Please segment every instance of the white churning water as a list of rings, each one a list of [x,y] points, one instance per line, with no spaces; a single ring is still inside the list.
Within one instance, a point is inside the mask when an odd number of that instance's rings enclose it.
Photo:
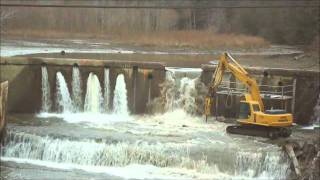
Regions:
[[[63,113],[68,113],[73,112],[73,105],[70,94],[68,88],[67,84],[64,77],[61,72],[57,72],[56,77],[56,100],[58,107],[59,110]]]
[[[173,168],[182,174],[191,174],[193,178],[197,179],[201,177],[223,179],[246,179],[250,178],[261,179],[285,179],[288,175],[289,171],[288,160],[278,147],[266,147],[257,151],[249,151],[231,148],[219,151],[217,147],[207,143],[206,146],[210,146],[211,152],[207,150],[202,153],[202,158],[196,158],[192,157],[193,151],[195,147],[200,148],[201,144],[175,143],[151,143],[140,141],[130,143],[128,142],[121,142],[109,144],[92,140],[83,139],[78,141],[73,140],[45,137],[25,133],[9,132],[6,141],[6,145],[1,154],[2,158],[6,158],[10,161],[28,160],[28,162],[41,161],[44,167],[53,163],[59,163],[62,168],[66,165],[79,166],[89,166],[92,170],[105,168],[105,173],[107,167],[123,167],[134,164],[149,165],[160,168]],[[149,178],[146,176],[140,178]]]
[[[206,86],[200,81],[201,69],[199,68],[181,68],[183,69],[175,68],[166,68],[166,77],[165,82],[161,84],[161,92],[160,90],[161,95],[153,101],[151,107],[153,112],[163,112],[174,111],[178,109],[182,109],[190,114],[201,114],[202,109],[205,95],[207,91]]]
[[[130,113],[128,112],[127,91],[124,76],[123,74],[119,74],[117,77],[116,82],[116,86],[115,86],[113,104],[113,109],[115,114],[123,115],[127,115]]]
[[[100,113],[102,112],[103,99],[102,92],[99,80],[97,76],[95,74],[91,73],[90,72],[87,82],[87,90],[85,98],[85,103],[84,108],[85,112]]]
[[[42,86],[41,85],[42,91],[42,103],[41,112],[49,112],[51,109],[52,102],[51,101],[50,84],[49,85],[48,74],[47,68],[46,66],[42,66],[41,68],[42,74],[42,82],[41,80]]]

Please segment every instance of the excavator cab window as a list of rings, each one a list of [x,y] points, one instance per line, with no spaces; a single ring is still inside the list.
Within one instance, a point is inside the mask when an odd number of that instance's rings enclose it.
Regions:
[[[253,111],[255,112],[259,112],[260,110],[260,108],[258,104],[253,104]]]
[[[250,114],[250,107],[249,103],[241,102],[240,101],[240,106],[239,119],[248,119]]]

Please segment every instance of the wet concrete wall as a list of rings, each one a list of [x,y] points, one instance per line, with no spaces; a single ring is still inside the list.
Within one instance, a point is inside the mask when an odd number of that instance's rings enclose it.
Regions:
[[[245,68],[253,78],[257,80],[258,84],[276,86],[281,82],[283,86],[290,85],[295,86],[295,94],[293,99],[285,102],[280,100],[270,99],[263,99],[266,109],[272,108],[277,109],[286,108],[288,113],[293,111],[294,121],[299,124],[307,124],[311,122],[311,117],[313,114],[313,109],[316,103],[320,85],[319,83],[320,71],[297,70],[291,69],[269,68],[245,67]],[[217,114],[219,116],[231,117],[236,118],[239,112],[239,104],[240,98],[234,95],[230,97],[227,95],[219,95]],[[208,86],[211,81],[212,75],[215,69],[215,65],[202,65],[202,71],[201,80]],[[281,91],[276,89],[272,89],[276,91]],[[265,89],[261,89],[262,92]]]
[[[11,87],[9,93],[8,112],[13,113],[36,113],[40,111],[41,107],[41,99],[42,95],[41,86],[41,79],[42,75],[41,70],[41,66],[43,65],[47,66],[49,82],[51,91],[51,99],[53,103],[55,103],[56,81],[56,74],[59,70],[65,78],[70,92],[71,92],[72,72],[73,67],[76,63],[79,68],[82,81],[81,83],[83,94],[83,102],[85,96],[87,80],[90,72],[92,72],[98,76],[102,90],[104,87],[104,69],[108,67],[110,75],[109,75],[111,90],[111,101],[113,98],[113,93],[116,82],[116,78],[118,74],[122,73],[125,77],[128,99],[128,105],[131,113],[144,113],[146,110],[146,105],[148,101],[148,97],[149,87],[151,90],[150,98],[152,99],[158,96],[160,91],[158,87],[159,84],[164,81],[165,75],[165,69],[163,64],[154,62],[140,63],[130,61],[90,60],[47,58],[32,58],[13,57],[9,58],[1,58],[0,79],[2,81],[8,80]],[[52,111],[56,110],[54,107]]]
[[[5,134],[6,120],[6,110],[7,104],[8,86],[8,81],[7,81],[0,83],[0,141],[1,143]]]

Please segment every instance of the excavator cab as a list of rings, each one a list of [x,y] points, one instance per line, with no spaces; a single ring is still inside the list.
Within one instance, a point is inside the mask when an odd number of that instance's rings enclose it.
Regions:
[[[240,126],[227,126],[227,132],[231,133],[238,134],[269,137],[269,138],[274,139],[280,136],[285,137],[289,137],[292,131],[288,128],[292,122],[292,114],[276,113],[278,112],[268,114],[264,112],[262,112],[258,102],[254,101],[240,101],[240,109],[238,119],[237,121],[242,125]]]
[[[251,114],[250,108],[250,104],[246,102],[242,101],[241,100],[240,104],[239,119],[245,120],[249,118]]]
[[[251,101],[240,101],[240,106],[239,117],[238,117],[240,122],[243,121],[255,121],[255,117],[253,120],[250,118],[254,117],[256,112],[260,112],[261,114],[261,109],[258,103],[259,102]]]

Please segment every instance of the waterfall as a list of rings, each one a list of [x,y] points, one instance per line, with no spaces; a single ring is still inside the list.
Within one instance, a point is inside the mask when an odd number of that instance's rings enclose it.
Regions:
[[[289,174],[290,170],[289,164],[290,164],[289,160],[286,156],[284,152],[250,152],[239,151],[241,152],[237,152],[235,160],[235,174],[238,176],[256,177],[259,176],[263,179],[286,179],[287,175]]]
[[[174,77],[174,73],[170,71],[167,71],[166,74],[166,79],[163,85],[162,86],[161,93],[165,99],[164,98],[165,106],[164,104],[165,111],[172,111],[177,107],[176,94],[177,93],[175,80]]]
[[[165,95],[164,97],[166,98],[165,102],[166,102],[164,107],[165,107],[167,111],[172,111],[176,109],[182,109],[189,113],[194,114],[194,110],[198,109],[197,108],[195,99],[197,94],[195,84],[197,80],[197,78],[187,77],[187,72],[182,73],[178,71],[177,72],[172,70],[171,71],[167,71],[166,76],[166,82],[163,87],[162,85],[162,90],[165,90]]]
[[[58,109],[62,111],[62,113],[69,112],[73,112],[73,106],[69,91],[67,85],[67,84],[64,77],[61,72],[57,72],[56,77],[56,86],[57,90],[56,95],[56,100],[58,107]]]
[[[156,113],[162,112],[163,113],[167,112],[171,112],[179,109],[193,115],[198,114],[202,114],[204,103],[204,98],[207,92],[207,88],[201,81],[199,77],[201,72],[197,69],[188,69],[184,68],[182,69],[168,68],[166,74],[166,78],[164,82],[160,86],[160,96],[154,99],[149,107],[151,112]]]
[[[74,66],[72,72],[72,98],[74,106],[76,112],[82,111],[83,106],[82,99],[82,95],[81,80],[79,68],[76,66]]]
[[[104,70],[104,101],[105,111],[108,112],[110,111],[109,106],[110,108],[110,83],[109,74],[109,70],[110,69],[106,68]]]
[[[196,101],[195,94],[196,96],[195,81],[197,79],[190,79],[186,77],[185,77],[181,79],[180,83],[180,87],[179,91],[180,95],[178,101],[180,107],[191,114],[195,114],[195,112],[197,109],[197,105],[195,99]]]
[[[151,103],[148,103],[148,111],[152,113],[161,113],[170,112],[174,110],[177,106],[176,95],[177,90],[175,80],[173,77],[173,73],[171,71],[167,71],[166,74],[166,78],[164,82],[159,85],[160,91],[160,96],[154,99],[153,99]]]
[[[49,112],[51,108],[52,103],[50,97],[51,97],[50,90],[50,85],[48,79],[48,74],[46,65],[41,67],[42,75],[42,104],[41,111],[44,112]]]
[[[9,141],[6,145],[6,149],[4,150],[2,155],[6,157],[14,157],[26,159],[35,159],[54,162],[65,163],[71,163],[83,165],[106,166],[121,166],[133,163],[148,164],[153,164],[162,167],[164,167],[170,164],[174,165],[178,160],[183,161],[174,153],[178,153],[175,149],[167,150],[171,147],[167,147],[164,145],[150,144],[146,142],[139,142],[135,143],[121,142],[115,144],[99,143],[92,140],[84,139],[80,141],[47,137],[43,137],[31,134],[9,132],[7,138]],[[186,155],[186,151],[184,149],[179,153],[182,154]]]
[[[115,114],[128,115],[127,95],[127,91],[125,82],[124,75],[123,74],[119,74],[117,77],[116,82],[116,86],[115,86],[113,104],[113,109]]]
[[[179,144],[173,143],[149,143],[144,141],[111,143],[84,139],[75,140],[75,139],[54,138],[47,136],[43,137],[33,134],[21,132],[8,131],[8,135],[6,136],[4,149],[1,153],[1,158],[16,158],[34,160],[40,160],[46,162],[67,163],[89,166],[125,166],[133,163],[138,164],[150,164],[159,167],[163,167],[191,169],[193,173],[198,172],[209,173],[213,175],[210,179],[287,179],[290,172],[289,160],[285,154],[277,146],[260,148],[258,151],[252,150],[244,150],[227,147],[222,151],[219,145],[206,144],[202,146],[195,143],[196,149],[192,150],[193,148],[183,143]],[[204,157],[191,157],[194,153],[198,154],[200,151]]]
[[[98,113],[102,112],[102,107],[103,101],[101,88],[100,83],[98,78],[95,74],[91,73],[90,72],[87,82],[87,90],[86,92],[84,110],[87,112],[91,112]]]

